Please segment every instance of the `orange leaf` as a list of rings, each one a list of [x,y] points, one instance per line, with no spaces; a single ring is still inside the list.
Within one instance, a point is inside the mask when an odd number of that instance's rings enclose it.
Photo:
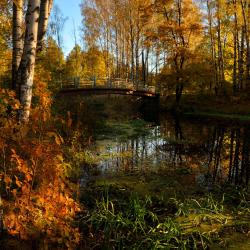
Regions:
[[[9,176],[5,176],[4,179],[4,183],[5,181],[6,185],[9,185],[12,181],[10,177]]]
[[[22,181],[21,183],[18,179],[19,178],[15,176],[16,181],[16,185],[19,187],[23,186],[22,185]]]

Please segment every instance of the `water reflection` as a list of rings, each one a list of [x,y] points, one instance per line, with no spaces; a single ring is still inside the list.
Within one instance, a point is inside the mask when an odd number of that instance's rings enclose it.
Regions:
[[[100,163],[99,167],[102,172],[119,171],[123,170],[130,171],[142,171],[157,170],[165,167],[190,169],[196,176],[198,181],[211,183],[228,181],[237,185],[241,184],[248,185],[249,181],[249,157],[250,129],[246,126],[235,126],[216,123],[195,122],[169,117],[162,119],[160,126],[152,127],[147,134],[138,133],[138,136],[134,136],[124,141],[120,141],[116,137],[112,140],[98,141],[100,153],[106,155]]]

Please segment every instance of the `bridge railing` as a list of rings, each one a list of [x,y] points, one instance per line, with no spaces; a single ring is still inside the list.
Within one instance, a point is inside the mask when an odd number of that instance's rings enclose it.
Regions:
[[[89,88],[87,89],[94,88],[114,88],[112,89],[119,88],[128,89],[142,91],[146,91],[150,92],[155,93],[157,92],[155,86],[150,86],[146,85],[143,83],[134,83],[130,80],[129,79],[117,78],[107,79],[109,78],[100,78],[86,79],[74,78],[72,79],[64,80],[60,82],[61,89],[83,88]]]

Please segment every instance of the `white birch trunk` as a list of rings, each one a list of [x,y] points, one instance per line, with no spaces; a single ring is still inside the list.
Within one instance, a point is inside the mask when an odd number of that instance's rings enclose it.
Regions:
[[[34,74],[34,70],[36,55],[37,42],[38,32],[38,27],[40,8],[40,0],[28,0],[28,7],[26,17],[26,32],[25,36],[24,49],[21,62],[19,69],[21,74],[20,99],[22,107],[20,113],[20,120],[26,123],[29,119],[30,111],[32,96],[32,90]]]
[[[38,29],[38,43],[37,47],[38,51],[41,51],[43,48],[45,41],[45,36],[48,24],[48,22],[50,14],[53,4],[53,0],[41,0],[40,15]]]
[[[23,0],[15,0],[17,1],[13,1],[13,50],[12,69],[12,89],[14,89],[15,90],[18,83],[18,74],[17,74],[19,66],[21,61],[23,49],[23,35],[22,31],[23,11]]]

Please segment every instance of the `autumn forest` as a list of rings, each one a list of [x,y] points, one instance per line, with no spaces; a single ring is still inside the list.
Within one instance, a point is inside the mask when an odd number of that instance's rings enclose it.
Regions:
[[[77,0],[81,23],[76,25],[74,18],[66,16],[64,1],[42,0],[0,0],[0,249],[4,250],[89,249],[250,249],[250,195],[249,191],[250,165],[250,0]],[[72,32],[64,28],[71,22]],[[64,48],[73,43],[69,51]],[[71,40],[64,39],[66,33]]]

